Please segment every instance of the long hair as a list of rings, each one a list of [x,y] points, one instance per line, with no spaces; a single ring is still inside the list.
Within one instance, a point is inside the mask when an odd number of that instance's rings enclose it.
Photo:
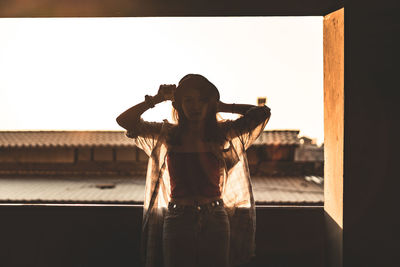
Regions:
[[[178,125],[172,129],[167,137],[167,143],[171,145],[180,145],[182,140],[183,130],[185,128],[187,121],[182,108],[182,92],[190,88],[197,90],[201,94],[209,99],[209,103],[206,117],[203,137],[203,141],[216,143],[220,145],[225,142],[225,138],[218,123],[217,110],[216,104],[220,98],[219,92],[215,85],[203,76],[198,74],[187,74],[180,80],[175,92],[173,106],[173,118]]]

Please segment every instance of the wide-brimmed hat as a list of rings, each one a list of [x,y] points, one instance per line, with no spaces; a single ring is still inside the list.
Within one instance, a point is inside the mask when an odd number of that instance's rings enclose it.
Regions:
[[[178,95],[184,90],[191,88],[199,90],[202,92],[215,96],[216,100],[219,101],[220,97],[219,91],[218,91],[217,87],[206,78],[203,76],[199,74],[187,74],[180,80],[176,89],[175,94],[175,100],[177,95]]]

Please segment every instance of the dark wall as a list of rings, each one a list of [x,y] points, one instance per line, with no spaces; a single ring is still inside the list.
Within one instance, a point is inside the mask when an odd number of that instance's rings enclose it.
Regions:
[[[345,99],[344,192],[344,204],[343,245],[344,266],[399,266],[399,242],[395,235],[400,224],[398,212],[399,208],[399,201],[398,192],[400,188],[399,177],[399,133],[395,128],[399,123],[398,103],[400,98],[399,83],[399,37],[400,29],[399,18],[400,10],[398,1],[370,1],[352,0],[345,3]]]
[[[40,206],[7,206],[1,205],[0,210],[1,217],[0,224],[0,266],[14,267],[29,266],[56,266],[60,267],[83,266],[87,267],[110,266],[139,266],[140,260],[140,237],[142,213],[141,206]],[[323,218],[323,207],[315,207],[294,208],[286,207],[257,207],[257,214],[256,257],[245,267],[266,267],[271,266],[275,267],[294,266],[321,267],[324,255],[323,248],[324,239]]]
[[[0,207],[2,218],[0,225],[1,238],[0,253],[0,266],[14,267],[27,266],[86,266],[137,266],[139,255],[139,236],[141,224],[141,209],[125,207],[80,207],[76,206],[40,207],[24,206],[26,207]]]

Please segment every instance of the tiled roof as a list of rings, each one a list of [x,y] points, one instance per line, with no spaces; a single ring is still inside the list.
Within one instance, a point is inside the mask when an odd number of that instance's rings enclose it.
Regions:
[[[252,178],[254,195],[255,199],[258,204],[309,204],[324,203],[324,193],[323,184],[317,183],[314,181],[321,181],[322,177],[315,177],[315,179],[311,179],[308,177],[256,177]]]
[[[89,146],[134,146],[134,143],[130,139],[126,137],[124,131],[0,131],[0,147],[66,147]],[[263,132],[254,144],[257,145],[263,144],[270,145],[299,145],[298,130],[269,130]]]
[[[43,178],[0,178],[0,202],[23,202],[36,203],[40,202],[63,203],[143,203],[143,198],[145,185],[145,181],[143,177],[134,177],[130,178],[91,178],[87,179],[73,178],[59,178],[55,179]],[[321,180],[302,177],[252,177],[255,200],[257,204],[322,204],[324,200],[323,189],[323,185],[315,182]]]
[[[0,131],[0,147],[66,147],[89,146],[134,146],[134,143],[130,139],[126,137],[124,131]]]
[[[107,203],[108,202],[143,202],[143,198],[145,181],[142,177],[136,178],[123,179],[117,178],[113,179],[109,178],[91,178],[87,179],[75,178],[59,178],[55,179],[45,178],[0,178],[0,202],[54,202],[58,203],[73,202]],[[113,184],[115,188],[108,188]]]
[[[254,143],[254,145],[300,145],[300,140],[298,136],[299,132],[299,130],[269,130],[261,133]]]

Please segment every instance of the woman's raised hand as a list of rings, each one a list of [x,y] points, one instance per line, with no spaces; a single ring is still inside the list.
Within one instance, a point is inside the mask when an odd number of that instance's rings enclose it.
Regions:
[[[165,102],[165,100],[169,100],[173,101],[174,100],[174,96],[176,88],[176,85],[174,84],[163,84],[161,85],[160,86],[157,95],[159,95]]]

